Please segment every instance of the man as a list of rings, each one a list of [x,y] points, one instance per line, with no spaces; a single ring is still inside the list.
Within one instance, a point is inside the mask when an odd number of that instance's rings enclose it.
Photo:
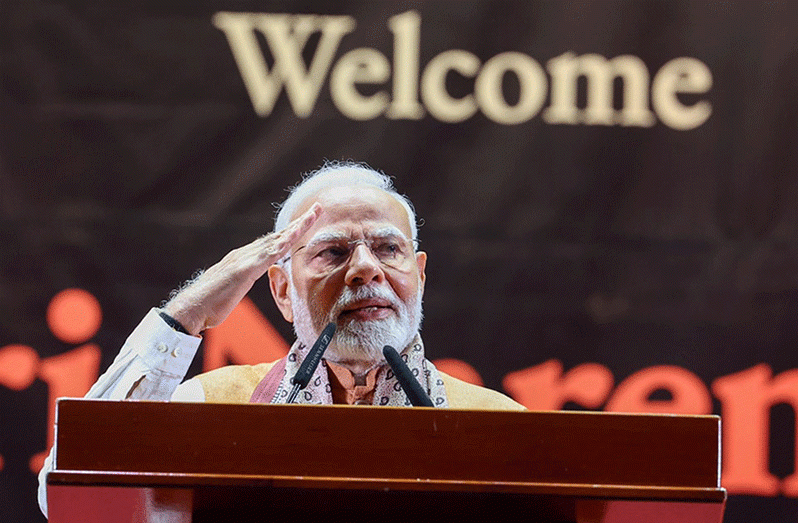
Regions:
[[[520,409],[524,407],[498,392],[471,385],[440,372],[426,358],[419,333],[427,254],[416,250],[417,230],[415,213],[409,201],[394,190],[390,178],[359,163],[330,163],[306,177],[294,188],[278,212],[274,232],[234,250],[183,288],[161,309],[152,309],[127,340],[113,364],[86,395],[95,398],[228,402],[285,402],[292,377],[326,324],[333,321],[338,328],[308,387],[298,397],[296,403],[410,405],[384,361],[381,349],[386,345],[395,346],[436,406],[472,409]],[[201,341],[200,332],[220,324],[261,277],[268,272],[271,293],[284,318],[293,324],[297,339],[284,360],[252,366],[230,366],[210,372],[180,384]],[[45,481],[52,462],[49,458],[40,474],[39,502],[46,514]]]

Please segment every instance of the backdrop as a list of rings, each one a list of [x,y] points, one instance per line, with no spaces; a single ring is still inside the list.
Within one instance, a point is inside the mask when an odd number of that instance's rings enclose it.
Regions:
[[[306,172],[328,160],[361,160],[394,176],[421,216],[420,244],[429,254],[423,333],[429,356],[443,368],[509,394],[530,408],[722,414],[724,485],[730,493],[726,521],[794,521],[798,505],[794,408],[798,405],[798,331],[798,258],[796,148],[798,137],[798,6],[792,3],[642,1],[590,2],[274,2],[239,0],[198,2],[5,0],[0,9],[0,521],[42,521],[35,504],[35,473],[52,438],[52,405],[56,396],[84,394],[142,316],[194,272],[273,227],[274,203]],[[293,336],[271,301],[267,283],[259,282],[228,322],[207,334],[191,373],[221,365],[275,359]]]

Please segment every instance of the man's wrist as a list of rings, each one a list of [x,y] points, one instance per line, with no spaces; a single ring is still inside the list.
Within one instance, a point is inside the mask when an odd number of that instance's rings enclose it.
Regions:
[[[159,309],[158,313],[162,320],[173,329],[184,334],[191,335],[191,333],[177,320],[165,312]]]

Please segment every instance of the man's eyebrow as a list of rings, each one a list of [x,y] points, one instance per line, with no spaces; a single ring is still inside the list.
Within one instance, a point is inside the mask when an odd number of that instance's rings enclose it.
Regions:
[[[321,231],[310,239],[304,247],[311,248],[319,244],[328,242],[347,241],[353,239],[350,235],[341,231]],[[393,226],[385,226],[369,232],[366,236],[368,238],[375,238],[398,237],[408,239],[406,235],[397,227]]]
[[[318,244],[328,242],[340,241],[344,241],[350,239],[349,235],[343,232],[319,232],[308,241],[305,248],[311,248]]]
[[[407,237],[401,230],[394,226],[385,226],[371,232],[368,236],[371,237],[383,238],[386,237],[398,237],[408,239]]]

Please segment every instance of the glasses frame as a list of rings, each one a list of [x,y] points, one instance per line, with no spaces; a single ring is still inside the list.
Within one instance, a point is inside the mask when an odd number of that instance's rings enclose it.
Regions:
[[[369,249],[382,266],[393,268],[397,268],[390,265],[386,264],[375,255],[373,249],[369,243],[382,239],[380,238],[361,238],[359,239],[346,240],[341,243],[346,243],[351,249],[345,260],[338,268],[343,266],[350,260],[355,250],[355,246],[359,243],[362,243],[370,248]],[[301,250],[307,247],[310,244],[306,244],[301,246],[278,261],[277,264],[284,265],[288,262]],[[402,235],[402,238],[407,240],[410,243],[412,255],[419,251],[421,240],[417,238],[409,239]],[[336,269],[327,272],[331,272],[337,269]]]

